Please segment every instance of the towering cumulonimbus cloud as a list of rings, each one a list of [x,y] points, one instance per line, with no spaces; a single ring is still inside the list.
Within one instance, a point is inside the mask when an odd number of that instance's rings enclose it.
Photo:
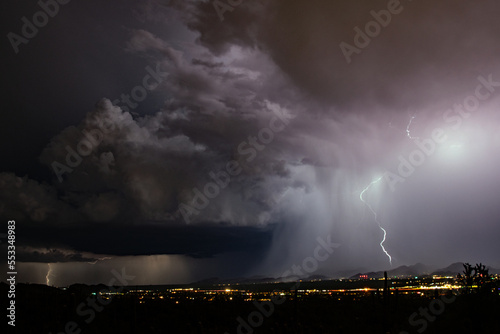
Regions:
[[[211,1],[171,1],[151,0],[136,7],[138,17],[148,24],[129,30],[122,46],[124,54],[142,62],[136,86],[120,95],[103,98],[80,122],[53,135],[41,153],[40,161],[52,174],[52,180],[39,182],[7,173],[0,174],[6,204],[1,212],[46,227],[48,232],[62,228],[69,235],[76,230],[94,241],[86,243],[76,237],[59,238],[33,227],[28,247],[120,256],[174,254],[167,260],[188,266],[214,264],[227,275],[223,263],[239,263],[237,274],[278,274],[313,254],[318,236],[329,237],[340,245],[318,270],[326,274],[348,268],[382,269],[390,265],[380,246],[383,226],[387,233],[384,245],[396,265],[421,262],[445,264],[452,261],[496,260],[478,245],[498,250],[492,237],[499,228],[493,223],[500,215],[495,205],[499,139],[498,115],[500,78],[498,74],[495,2],[484,2],[471,8],[463,1],[425,2],[399,2],[400,11],[392,15],[389,23],[347,62],[340,43],[355,45],[356,32],[389,7],[387,1],[247,1],[223,13],[224,21]],[[42,255],[63,263],[79,257],[65,252],[37,253],[32,262],[41,261]],[[111,234],[117,229],[123,233],[110,245],[102,235],[92,237],[94,229]],[[162,20],[179,31],[176,36],[157,27]],[[474,111],[469,111],[477,90],[483,94]],[[442,129],[443,143],[428,142]],[[400,178],[392,185],[385,177],[388,171]],[[151,109],[150,98],[163,101],[157,109]],[[143,102],[133,96],[142,88],[146,95]],[[145,262],[158,264],[158,257]]]

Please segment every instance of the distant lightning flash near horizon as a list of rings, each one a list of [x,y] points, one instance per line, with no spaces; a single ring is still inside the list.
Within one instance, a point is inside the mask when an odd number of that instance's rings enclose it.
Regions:
[[[363,198],[364,193],[373,185],[381,181],[383,177],[384,176],[380,176],[379,178],[373,181],[367,186],[365,188],[360,194],[359,198],[369,209],[373,214],[375,219],[375,221],[378,225],[378,226],[383,232],[383,238],[381,242],[380,241],[380,246],[382,250],[386,255],[389,259],[389,261],[392,268],[392,257],[387,251],[384,246],[384,243],[386,239],[387,234],[386,230],[382,227],[380,222],[378,221],[378,217],[376,212],[375,211],[368,202],[366,202]]]
[[[49,268],[49,269],[46,276],[46,285],[49,286],[50,286],[50,278],[52,270],[51,263],[47,263],[47,264]]]

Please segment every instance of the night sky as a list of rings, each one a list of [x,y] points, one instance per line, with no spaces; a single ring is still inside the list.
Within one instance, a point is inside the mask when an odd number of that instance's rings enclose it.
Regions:
[[[212,277],[228,278],[262,276],[276,277],[314,254],[320,237],[339,246],[311,274],[333,275],[346,270],[383,270],[418,263],[438,267],[461,261],[500,267],[500,33],[498,1],[441,0],[340,1],[238,0],[196,1],[192,0],[26,1],[7,0],[2,3],[2,116],[0,137],[0,216],[3,222],[16,219],[18,281],[64,286],[74,283],[100,283],[109,281],[111,270],[125,268],[137,284],[187,283]]]

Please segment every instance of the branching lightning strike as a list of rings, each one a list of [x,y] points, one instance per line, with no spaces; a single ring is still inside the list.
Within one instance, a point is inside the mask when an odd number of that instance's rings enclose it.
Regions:
[[[387,251],[384,246],[385,240],[386,242],[387,232],[381,225],[378,219],[378,216],[376,212],[368,202],[364,200],[363,196],[368,189],[373,185],[381,181],[383,177],[382,176],[368,184],[360,194],[360,200],[367,206],[374,216],[376,222],[383,233],[383,238],[380,244],[381,248],[386,255],[389,259],[390,264],[392,267],[392,257]],[[410,129],[413,121],[416,117],[416,114],[412,114],[406,128],[406,134],[409,139],[414,140],[420,139],[419,137],[415,137],[411,135]],[[393,128],[392,121],[389,123],[389,127]]]
[[[112,259],[112,257],[102,257],[95,260],[96,261],[86,262],[89,264],[95,265],[98,261],[102,261]]]
[[[382,227],[380,221],[379,223],[377,214],[370,204],[364,200],[363,196],[366,191],[373,185],[381,181],[383,177],[384,176],[380,176],[379,178],[373,181],[361,192],[359,197],[362,202],[366,205],[373,214],[376,222],[377,223],[379,228],[383,231],[383,238],[381,242],[380,241],[380,246],[382,250],[389,259],[389,261],[392,268],[392,258],[390,254],[387,251],[384,246],[384,242],[385,242],[387,234],[386,230]]]
[[[415,113],[410,119],[406,129],[406,133],[409,139],[413,140],[418,139],[419,139],[419,137],[415,137],[411,136],[410,129],[412,122],[416,117]]]

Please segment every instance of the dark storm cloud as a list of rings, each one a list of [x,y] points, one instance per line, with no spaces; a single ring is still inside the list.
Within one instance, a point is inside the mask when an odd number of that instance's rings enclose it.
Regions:
[[[45,253],[36,250],[30,255],[22,253],[22,258],[34,262],[44,262],[95,261],[95,259],[83,257],[80,253],[104,254],[111,256],[170,254],[179,254],[199,258],[211,257],[223,253],[253,253],[255,258],[261,257],[268,251],[273,231],[273,227],[262,229],[247,227],[235,227],[220,225],[191,226],[175,225],[167,226],[163,224],[129,225],[106,224],[101,226],[97,229],[91,226],[72,226],[64,227],[47,225],[43,226],[27,225],[21,225],[17,227],[18,234],[22,236],[17,243],[20,247],[27,246],[35,248],[53,249]],[[71,249],[68,255],[56,249]]]
[[[259,153],[255,163],[249,164],[248,153],[242,154],[241,144],[249,148],[248,138],[255,137],[277,114],[290,113],[284,108],[267,100],[273,84],[280,83],[283,87],[286,82],[263,55],[256,53],[248,55],[242,50],[235,50],[229,58],[221,59],[208,55],[204,51],[186,52],[175,49],[166,42],[146,30],[132,31],[126,51],[140,55],[151,54],[157,60],[156,70],[163,78],[157,90],[167,91],[169,95],[163,109],[154,115],[134,118],[130,112],[123,111],[103,99],[78,127],[68,127],[52,140],[41,155],[41,161],[53,170],[60,163],[65,164],[70,148],[76,151],[86,134],[98,132],[106,122],[112,124],[113,130],[103,134],[92,153],[80,160],[77,167],[68,172],[59,168],[59,176],[64,175],[65,182],[58,185],[67,192],[70,199],[76,196],[68,191],[73,188],[84,190],[98,199],[85,201],[85,195],[79,194],[78,204],[87,207],[79,211],[89,214],[95,206],[105,208],[102,192],[107,191],[107,198],[114,198],[114,212],[118,213],[123,207],[123,199],[130,204],[127,209],[136,208],[145,216],[152,219],[163,219],[169,217],[181,203],[190,203],[194,195],[193,186],[201,188],[209,181],[208,174],[220,171],[230,160],[237,159],[244,170],[237,183],[232,183],[227,191],[220,195],[203,214],[203,220],[210,221],[228,220],[234,224],[257,224],[262,222],[262,213],[271,209],[272,195],[267,192],[264,183],[271,178],[284,178],[288,176],[283,159],[273,155],[273,151],[267,150]],[[283,136],[276,136],[272,145],[290,145],[285,142],[290,135],[291,131],[283,131]],[[286,88],[281,91],[282,95],[294,89]],[[109,220],[115,217],[108,212]]]
[[[377,270],[389,264],[379,245],[382,233],[359,194],[368,184],[388,170],[397,171],[400,156],[406,158],[417,147],[406,133],[410,118],[412,135],[425,139],[439,126],[452,138],[391,193],[385,183],[374,185],[365,195],[388,231],[386,246],[400,263],[422,262],[421,258],[439,261],[463,261],[466,254],[485,255],[489,250],[479,251],[482,240],[495,250],[485,232],[469,229],[475,215],[482,218],[489,235],[498,235],[497,213],[490,203],[498,194],[493,186],[497,174],[483,165],[497,166],[498,147],[490,139],[498,134],[498,91],[482,102],[477,114],[464,119],[461,130],[453,132],[441,113],[474,92],[480,75],[500,81],[497,69],[498,37],[497,4],[493,1],[403,1],[401,13],[392,15],[391,22],[348,64],[339,43],[354,44],[355,28],[374,20],[370,11],[387,10],[388,1],[247,1],[225,13],[222,22],[211,1],[173,1],[151,0],[135,5],[124,1],[116,8],[110,3],[103,4],[97,18],[92,16],[95,4],[82,4],[85,15],[78,16],[74,7],[68,7],[68,16],[57,17],[69,31],[52,40],[50,31],[33,41],[21,54],[24,73],[42,71],[27,87],[17,78],[10,89],[14,101],[24,101],[26,91],[31,105],[41,96],[40,104],[55,111],[35,116],[36,131],[21,127],[27,137],[15,140],[10,152],[22,152],[27,143],[37,143],[40,162],[50,174],[40,182],[39,174],[18,178],[19,169],[0,174],[2,204],[0,214],[30,223],[20,229],[24,246],[59,250],[52,256],[33,253],[33,261],[71,260],[72,256],[56,253],[68,248],[77,254],[88,253],[117,255],[182,254],[198,257],[244,253],[247,259],[254,251],[261,261],[261,272],[275,274],[310,255],[316,245],[316,237],[330,234],[342,245],[325,265],[326,270],[364,266]],[[196,192],[212,181],[210,173],[223,171],[229,161],[237,161],[242,171],[189,222],[174,214],[181,204],[191,204]],[[294,115],[267,145],[251,147],[249,142],[260,136],[276,115]],[[68,147],[76,153],[90,136],[93,148],[57,178],[54,162],[68,166]],[[162,77],[143,101],[132,93],[144,86],[147,65]],[[63,62],[45,65],[50,44],[64,40]],[[463,188],[438,187],[442,182],[453,183],[460,178],[464,189],[475,189],[478,201],[455,195]],[[124,94],[133,97],[136,108],[114,100]],[[448,148],[463,146],[468,162]],[[456,213],[457,206],[471,211],[470,215]]]
[[[59,200],[55,189],[51,186],[47,184],[41,184],[36,181],[28,179],[27,177],[22,178],[18,177],[11,173],[0,173],[0,197],[2,201],[0,205],[0,211],[3,217],[10,217],[9,219],[25,220],[39,222],[50,220],[54,221],[63,222],[68,220],[73,221],[78,221],[78,216],[73,210],[71,206]]]
[[[375,20],[369,11],[388,10],[388,1],[249,1],[225,13],[222,23],[210,2],[197,2],[197,11],[190,15],[187,23],[190,28],[200,33],[199,41],[216,53],[223,52],[233,44],[265,50],[282,70],[292,78],[295,84],[328,104],[350,109],[357,104],[363,107],[381,105],[392,110],[425,107],[428,100],[438,100],[459,94],[467,89],[466,82],[478,74],[496,72],[498,65],[494,56],[499,50],[498,36],[495,32],[500,24],[496,19],[497,3],[493,1],[472,2],[468,1],[433,1],[400,2],[401,13],[392,15],[391,22],[358,54],[352,54],[352,63],[348,65],[339,45],[342,41],[354,46],[355,27],[365,30],[365,23]]]
[[[22,262],[39,262],[43,263],[72,262],[94,262],[99,259],[89,256],[85,256],[80,253],[65,250],[55,249],[39,249],[19,247],[17,248],[16,257],[17,261]]]
[[[32,22],[33,15],[41,10],[38,1],[8,1],[3,3],[0,26],[2,38],[2,60],[3,124],[7,124],[0,133],[0,141],[5,144],[0,146],[0,153],[4,159],[2,165],[2,171],[16,172],[18,176],[28,175],[37,179],[46,178],[45,169],[39,168],[38,161],[39,154],[50,138],[70,124],[75,124],[84,116],[103,95],[112,98],[134,85],[137,78],[141,76],[146,62],[123,53],[128,35],[126,26],[140,24],[134,16],[130,6],[136,1],[87,1],[79,3],[73,1],[60,7],[58,14],[49,20],[28,43],[19,46],[19,54],[15,53],[7,37],[10,32],[22,35],[23,17]]]
[[[229,116],[225,119],[191,112],[177,111],[159,113],[155,116],[134,120],[129,113],[123,112],[105,99],[86,119],[79,128],[68,128],[55,138],[42,154],[41,159],[47,166],[64,177],[64,182],[55,185],[66,192],[66,199],[80,206],[80,213],[86,213],[93,221],[114,220],[121,210],[131,210],[131,205],[141,211],[143,216],[154,219],[162,219],[174,212],[180,203],[190,203],[194,196],[192,189],[196,186],[203,190],[204,184],[210,181],[210,172],[217,173],[232,159],[240,159],[245,172],[239,177],[240,182],[232,183],[226,192],[222,193],[203,214],[203,219],[216,221],[229,214],[232,224],[254,224],[259,221],[258,214],[263,210],[270,209],[265,204],[269,197],[260,184],[253,184],[243,197],[240,191],[254,180],[262,184],[267,178],[288,176],[282,160],[270,157],[270,151],[259,154],[257,165],[247,163],[248,154],[240,156],[234,155],[235,143],[247,141],[247,136],[257,134],[263,121],[256,119],[251,122],[246,121],[239,115]],[[87,138],[84,133],[91,133],[100,139],[92,154],[81,157],[77,166],[67,167],[68,162],[79,148],[79,143]],[[110,133],[96,132],[106,120],[115,125]],[[221,127],[231,125],[232,129],[223,136]],[[262,108],[275,108],[271,104]],[[234,139],[228,141],[232,134]],[[123,204],[129,202],[128,208]],[[264,115],[267,120],[270,115]],[[249,210],[239,210],[245,207]],[[258,175],[255,168],[259,169]]]

